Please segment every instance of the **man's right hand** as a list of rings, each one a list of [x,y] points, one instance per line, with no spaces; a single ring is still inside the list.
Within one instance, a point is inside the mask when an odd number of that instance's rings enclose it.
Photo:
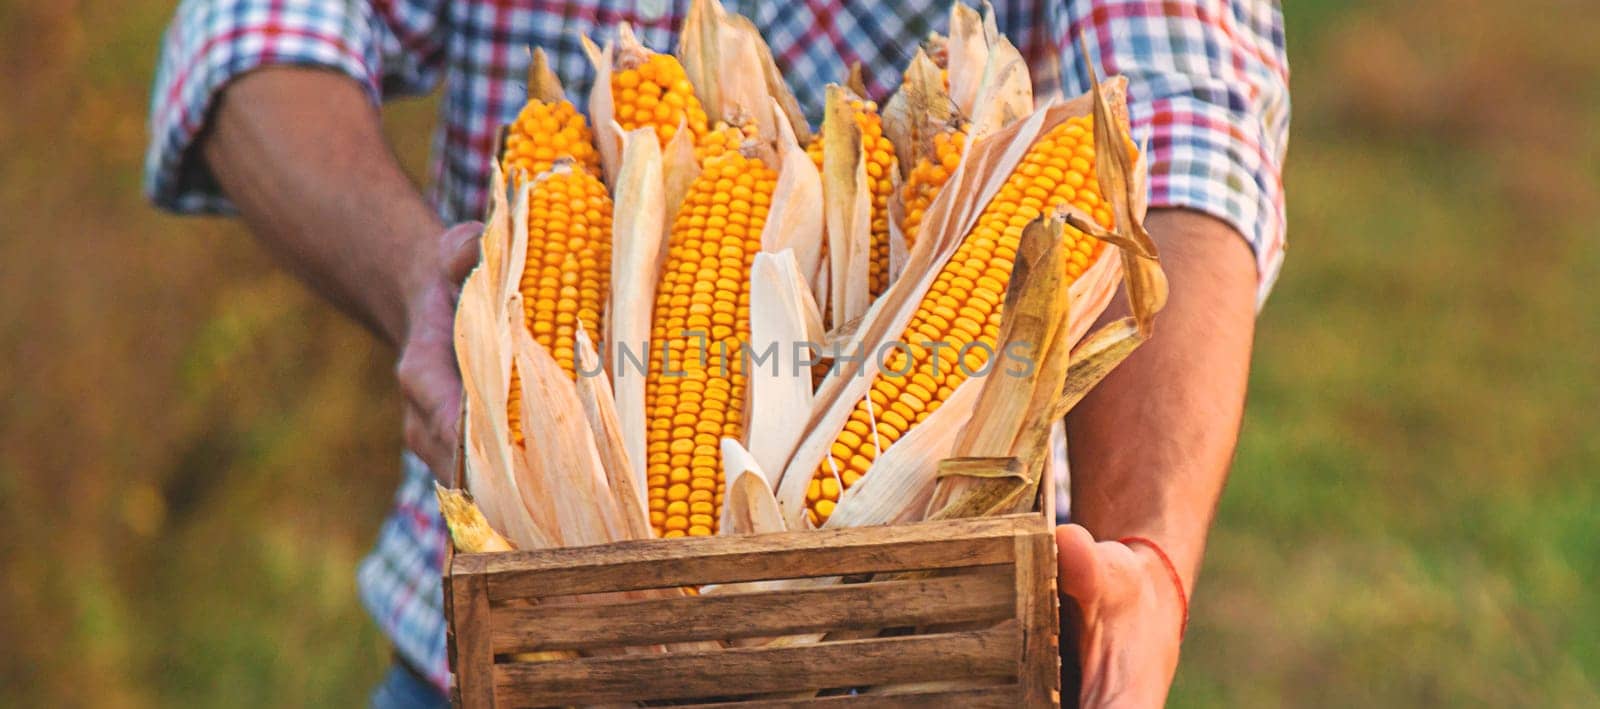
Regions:
[[[459,448],[462,385],[453,349],[453,319],[463,280],[477,262],[482,225],[475,221],[457,225],[443,232],[434,247],[420,251],[414,286],[407,305],[407,330],[401,343],[396,375],[405,398],[404,427],[406,444],[427,464],[437,477],[447,480],[455,468],[455,457]]]

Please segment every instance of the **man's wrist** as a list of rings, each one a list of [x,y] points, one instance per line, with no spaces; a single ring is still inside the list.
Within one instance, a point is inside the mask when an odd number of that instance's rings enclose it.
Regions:
[[[1177,610],[1178,639],[1180,643],[1185,634],[1189,619],[1189,588],[1177,566],[1161,545],[1149,538],[1141,536],[1125,536],[1116,541],[1130,548],[1139,559],[1147,579],[1153,579],[1153,590],[1157,598],[1174,600]]]

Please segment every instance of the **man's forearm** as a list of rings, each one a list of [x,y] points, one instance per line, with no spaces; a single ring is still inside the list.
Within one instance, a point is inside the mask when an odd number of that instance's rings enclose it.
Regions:
[[[1072,476],[1072,518],[1102,540],[1141,535],[1158,542],[1172,558],[1188,590],[1193,588],[1213,511],[1231,462],[1243,409],[1255,315],[1256,272],[1247,244],[1226,225],[1207,216],[1180,210],[1152,211],[1146,223],[1160,250],[1171,288],[1168,306],[1157,316],[1153,336],[1078,406],[1068,420]]]
[[[308,68],[274,67],[251,72],[234,81],[223,93],[202,144],[203,156],[228,196],[237,205],[254,234],[297,275],[392,344],[398,346],[407,328],[407,297],[416,290],[418,253],[435,247],[441,224],[406,176],[383,139],[379,114],[356,83],[340,74]]]

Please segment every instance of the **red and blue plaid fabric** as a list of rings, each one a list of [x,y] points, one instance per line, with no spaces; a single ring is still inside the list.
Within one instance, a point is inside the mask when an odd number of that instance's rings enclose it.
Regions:
[[[573,96],[584,96],[593,75],[577,41],[580,34],[605,41],[619,22],[631,22],[646,45],[669,50],[689,0],[371,0],[183,0],[166,35],[153,93],[145,181],[148,194],[160,206],[182,212],[232,212],[193,146],[219,90],[238,75],[260,66],[289,64],[330,68],[351,76],[376,101],[445,86],[434,150],[431,196],[448,223],[480,214],[497,126],[512,120],[523,102],[528,45],[543,47]],[[1031,61],[1039,95],[1074,95],[1087,90],[1087,73],[1073,42],[1082,32],[1094,61],[1105,72],[1128,76],[1134,139],[1149,142],[1151,207],[1189,207],[1224,219],[1246,238],[1256,254],[1262,299],[1275,279],[1283,257],[1285,218],[1281,172],[1289,119],[1288,74],[1280,9],[1273,0],[995,0],[997,25]],[[751,18],[760,27],[813,123],[819,118],[824,83],[841,80],[851,63],[861,62],[868,91],[881,101],[892,90],[919,39],[945,29],[950,0],[905,0],[867,3],[844,0],[724,0],[724,5]],[[403,656],[442,686],[447,682],[438,572],[445,538],[424,466],[408,454],[396,506],[358,577],[363,599]]]

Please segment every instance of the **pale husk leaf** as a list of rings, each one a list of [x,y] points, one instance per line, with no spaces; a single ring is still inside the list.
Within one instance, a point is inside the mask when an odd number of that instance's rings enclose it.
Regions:
[[[631,132],[626,138],[622,164],[615,187],[612,258],[611,293],[605,341],[610,351],[609,364],[612,371],[619,431],[630,461],[645,461],[648,417],[645,401],[645,375],[652,324],[652,312],[666,233],[662,155],[653,131],[647,127]]]
[[[760,252],[754,256],[750,277],[749,294],[750,347],[752,354],[771,356],[771,362],[758,364],[753,357],[746,365],[748,386],[751,394],[746,433],[750,454],[762,470],[781,471],[792,454],[810,414],[813,397],[810,368],[799,366],[796,356],[797,344],[810,341],[816,310],[792,251],[786,250],[776,253]]]
[[[930,501],[926,520],[941,520],[985,516],[1008,513],[1017,507],[1020,500],[1031,500],[1039,482],[1037,470],[1014,457],[997,457],[947,458],[941,462],[935,491]]]
[[[719,535],[732,535],[772,533],[787,530],[772,492],[769,481],[756,458],[735,440],[726,438],[721,441],[721,454],[726,484]]]
[[[1072,360],[1058,397],[1054,403],[1054,416],[1064,416],[1096,385],[1135,350],[1145,339],[1134,318],[1128,317],[1108,323],[1088,337],[1073,350]]]
[[[986,457],[1010,455],[1016,434],[1029,410],[1017,404],[1031,400],[1038,367],[1047,359],[1057,330],[1066,323],[1068,309],[1065,277],[1066,253],[1062,244],[1060,224],[1037,219],[1024,227],[1016,254],[1009,285],[1004,295],[1003,319],[988,373],[969,425],[962,430],[955,443],[952,454],[959,457]],[[1022,347],[1033,360],[1035,371],[1028,376],[1015,376],[997,359]]]
[[[972,113],[972,135],[981,136],[999,129],[1031,113],[1034,109],[1034,102],[1032,80],[1026,61],[1012,43],[1004,37],[998,37],[990,45],[977,95],[977,101]]]
[[[1142,223],[1145,196],[1135,192],[1144,188],[1142,158],[1131,156],[1128,144],[1126,105],[1118,94],[1106,90],[1092,68],[1089,72],[1095,121],[1096,175],[1102,193],[1109,203],[1115,222],[1114,230],[1138,247],[1123,249],[1123,263],[1129,303],[1143,334],[1149,336],[1155,314],[1164,307],[1168,294],[1168,283],[1159,265],[1156,246]],[[1089,56],[1086,42],[1080,34],[1079,47],[1087,63]]]
[[[761,37],[759,31],[754,31],[757,38],[756,45],[768,94],[781,109],[782,117],[786,119],[789,127],[801,144],[809,144],[813,137],[810,126],[806,119],[799,102],[776,64],[771,48]],[[738,21],[748,25],[749,21],[744,17],[735,15]]]
[[[977,115],[977,102],[985,68],[988,62],[989,45],[983,27],[983,20],[978,11],[958,2],[953,4],[949,24],[949,35],[945,45],[947,53],[946,66],[948,73],[951,97],[960,113],[968,116]]]
[[[610,499],[620,520],[624,539],[647,539],[653,536],[648,514],[646,479],[642,469],[642,458],[637,461],[630,458],[621,434],[621,428],[612,390],[592,341],[580,323],[576,333],[577,376],[575,384],[585,417],[597,448],[598,458],[605,477]]]
[[[773,114],[764,108],[772,103],[763,74],[750,69],[759,65],[761,60],[757,45],[762,43],[759,33],[745,18],[730,14],[725,16],[719,33],[721,69],[715,79],[721,83],[720,104],[712,118],[736,123],[745,118],[755,121],[757,137],[764,142],[769,141],[776,133]],[[708,116],[712,113],[708,105]]]
[[[588,37],[580,37],[586,55],[594,66],[595,77],[590,89],[588,100],[588,113],[593,130],[595,143],[600,156],[607,183],[614,184],[619,172],[622,152],[623,130],[615,120],[615,104],[611,84],[615,51],[614,47],[608,44],[603,50],[596,47]]]
[[[720,59],[720,32],[725,11],[717,0],[691,0],[680,31],[680,38],[676,54],[704,109],[710,114],[719,111],[723,103],[721,97],[721,82],[716,77],[722,66]]]
[[[496,165],[491,167],[490,203],[481,244],[480,264],[466,278],[458,302],[454,328],[454,345],[463,383],[463,476],[467,486],[482,496],[484,513],[489,522],[522,548],[542,548],[556,545],[560,538],[554,529],[541,526],[524,504],[520,481],[524,472],[523,462],[510,440],[508,415],[509,381],[512,355],[511,330],[506,326],[507,317],[514,314],[520,327],[521,308],[507,301],[507,292],[516,293],[512,272],[520,273],[526,250],[526,205],[527,185],[519,191],[517,212],[507,204],[505,183]]]
[[[829,84],[822,130],[823,150],[822,186],[831,277],[828,308],[833,323],[841,323],[862,316],[872,301],[869,279],[871,201],[861,135],[844,87]]]
[[[954,105],[944,87],[939,68],[923,49],[919,48],[905,71],[901,86],[886,103],[882,112],[883,132],[895,148],[901,178],[905,177],[921,157],[933,153],[933,136],[959,122]]]
[[[540,424],[525,427],[525,453],[535,485],[523,487],[539,491],[541,497],[527,500],[529,489],[524,490],[525,503],[541,513],[553,513],[564,546],[584,546],[614,542],[626,537],[624,521],[618,518],[593,434],[585,418],[576,387],[546,350],[534,341],[527,329],[520,326],[513,335],[514,354],[523,389],[523,420]]]
[[[820,285],[824,231],[822,182],[819,171],[786,124],[780,122],[777,139],[778,176],[768,216],[761,235],[762,250],[775,253],[787,249],[792,250],[800,271],[805,278],[814,301]],[[774,113],[780,110],[773,104]]]

